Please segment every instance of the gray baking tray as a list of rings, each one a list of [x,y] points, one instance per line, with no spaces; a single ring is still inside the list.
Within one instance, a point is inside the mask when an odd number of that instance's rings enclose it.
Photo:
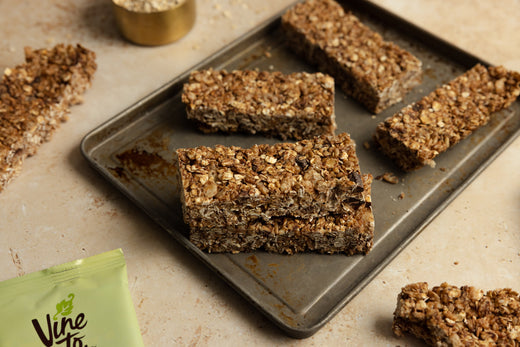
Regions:
[[[460,74],[480,60],[412,25],[379,7],[364,1],[345,1],[344,5],[387,39],[410,51],[422,60],[425,72],[423,83],[406,96],[404,101],[375,116],[337,90],[335,109],[339,132],[347,131],[356,142],[362,172],[377,176],[390,171],[400,179],[398,184],[390,184],[376,179],[373,184],[373,204],[376,223],[374,246],[367,256],[322,255],[316,254],[281,255],[259,252],[243,254],[208,254],[194,247],[187,238],[188,230],[182,219],[174,150],[179,147],[221,144],[248,147],[257,143],[274,143],[279,140],[255,136],[239,135],[201,134],[187,119],[179,96],[190,71],[184,73],[89,133],[82,141],[81,151],[91,165],[193,254],[221,277],[290,336],[304,338],[316,332],[359,292],[460,192],[519,134],[520,122],[518,101],[505,111],[495,114],[491,122],[451,149],[438,157],[436,169],[427,167],[411,173],[400,172],[392,163],[370,145],[372,135],[378,123],[398,110]],[[280,70],[284,72],[316,70],[286,48],[280,28],[279,14],[193,68]]]

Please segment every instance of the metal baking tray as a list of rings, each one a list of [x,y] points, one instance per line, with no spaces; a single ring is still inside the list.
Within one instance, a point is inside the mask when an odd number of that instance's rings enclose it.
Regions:
[[[365,256],[323,255],[318,254],[278,255],[261,251],[243,254],[208,254],[197,249],[188,240],[188,230],[182,220],[178,177],[173,153],[176,148],[220,144],[248,147],[257,143],[276,143],[277,139],[244,135],[201,134],[186,118],[180,95],[183,84],[187,79],[189,71],[177,77],[95,129],[84,138],[81,145],[82,153],[91,165],[193,254],[221,277],[290,336],[300,338],[311,336],[336,314],[366,285],[518,135],[520,127],[519,103],[515,102],[510,108],[494,115],[490,123],[438,157],[436,169],[427,167],[411,173],[400,172],[389,160],[372,147],[367,149],[377,124],[404,106],[416,100],[481,61],[477,58],[443,41],[377,6],[365,1],[344,2],[362,21],[422,60],[425,72],[423,82],[400,103],[375,116],[337,90],[335,105],[338,132],[347,131],[357,143],[357,151],[362,171],[377,176],[390,171],[400,179],[398,184],[390,184],[376,179],[373,184],[373,204],[376,224],[373,250]],[[309,65],[286,48],[280,28],[281,13],[191,69],[209,68],[278,70],[286,73],[296,71],[315,71],[315,67]]]

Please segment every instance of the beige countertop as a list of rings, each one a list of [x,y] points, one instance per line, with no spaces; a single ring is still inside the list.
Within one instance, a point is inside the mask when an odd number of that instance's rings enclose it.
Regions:
[[[473,285],[487,290],[502,287],[520,288],[520,138],[516,140],[364,289],[323,328],[310,338],[298,341],[287,337],[219,278],[196,259],[88,166],[79,149],[80,140],[95,127],[290,4],[290,0],[255,1],[251,0],[197,0],[198,14],[196,25],[188,35],[176,43],[159,47],[141,47],[127,43],[118,35],[108,0],[51,0],[33,1],[1,0],[0,5],[0,71],[23,61],[23,46],[48,47],[60,42],[71,43],[79,42],[97,53],[99,67],[92,88],[86,93],[84,104],[72,108],[69,121],[63,124],[50,142],[43,145],[36,156],[26,160],[21,174],[0,195],[0,281],[113,249],[123,248],[128,266],[129,286],[146,346],[266,345],[293,346],[327,345],[414,346],[422,344],[412,338],[398,339],[391,334],[391,322],[397,294],[403,285],[424,280],[435,286],[445,281],[457,285]],[[489,62],[520,71],[520,2],[513,0],[494,1],[478,0],[445,1],[423,0],[372,0],[381,5]]]

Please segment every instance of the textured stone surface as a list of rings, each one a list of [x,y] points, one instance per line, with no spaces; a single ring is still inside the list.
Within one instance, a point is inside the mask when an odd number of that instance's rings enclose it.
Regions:
[[[23,60],[23,46],[42,47],[62,42],[73,43],[79,42],[97,52],[98,69],[94,85],[85,95],[83,104],[72,109],[74,121],[64,123],[51,142],[40,148],[38,155],[25,161],[23,174],[10,184],[0,195],[0,280],[6,279],[119,247],[123,247],[128,265],[129,285],[145,344],[151,346],[193,345],[306,346],[318,345],[423,346],[419,340],[393,337],[391,328],[396,296],[404,285],[415,282],[441,283],[445,281],[458,286],[469,284],[487,291],[497,288],[520,289],[520,218],[518,212],[520,208],[520,160],[520,139],[516,140],[388,266],[320,331],[309,339],[295,340],[286,337],[221,280],[174,241],[88,166],[79,151],[79,142],[87,132],[201,60],[291,3],[287,0],[258,1],[248,0],[221,1],[197,0],[198,16],[194,29],[181,40],[171,45],[153,48],[134,46],[121,39],[117,32],[108,0],[62,0],[28,1],[4,0],[0,3],[0,72]],[[514,14],[520,13],[520,2],[513,0],[504,0],[500,6],[485,0],[463,0],[449,3],[430,0],[373,0],[389,9],[492,63],[520,71],[520,23]]]

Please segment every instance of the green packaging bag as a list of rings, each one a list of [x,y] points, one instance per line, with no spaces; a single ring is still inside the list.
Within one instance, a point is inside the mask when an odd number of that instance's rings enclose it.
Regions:
[[[140,332],[132,300],[129,292],[125,260],[121,248],[105,253],[56,266],[37,272],[0,282],[0,347],[34,347],[45,346],[82,347],[123,347],[144,346]]]

